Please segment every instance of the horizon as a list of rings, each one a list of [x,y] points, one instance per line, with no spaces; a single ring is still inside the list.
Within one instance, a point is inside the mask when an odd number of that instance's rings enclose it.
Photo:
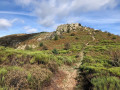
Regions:
[[[0,37],[8,35],[15,34],[28,33],[26,34],[32,33],[36,33],[45,31],[46,32],[51,32],[56,30],[56,27],[62,24],[73,23],[79,23],[85,26],[100,30],[105,31],[118,35],[120,35],[120,11],[119,13],[120,5],[120,1],[118,0],[103,0],[105,1],[97,0],[90,0],[92,1],[86,0],[73,0],[75,1],[69,0],[25,0],[12,0],[14,1],[8,0],[1,0],[0,3]]]

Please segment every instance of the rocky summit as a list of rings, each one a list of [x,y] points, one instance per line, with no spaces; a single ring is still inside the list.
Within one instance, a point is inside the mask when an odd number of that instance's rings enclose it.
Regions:
[[[58,35],[59,35],[64,32],[67,32],[74,31],[78,28],[81,28],[81,24],[77,23],[73,23],[71,24],[64,24],[57,27],[56,32]]]

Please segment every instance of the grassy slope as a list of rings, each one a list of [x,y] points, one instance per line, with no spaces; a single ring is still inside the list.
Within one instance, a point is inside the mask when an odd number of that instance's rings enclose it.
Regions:
[[[84,89],[89,90],[87,89],[98,90],[119,90],[120,88],[120,62],[119,58],[120,54],[118,53],[120,53],[119,48],[120,50],[120,44],[119,39],[120,39],[119,37],[114,35],[110,35],[109,33],[97,32],[98,34],[95,35],[96,41],[97,42],[91,42],[91,44],[86,47],[84,51],[85,57],[84,55],[84,60],[82,61],[82,65],[80,67],[80,71],[81,73],[78,78],[80,81],[83,80],[85,81],[83,85],[83,87],[79,81],[78,88],[84,87]],[[117,61],[115,61],[115,58],[117,58]]]
[[[79,59],[79,54],[80,52],[87,42],[90,42],[84,51],[85,55],[82,66],[81,65],[80,70],[85,77],[84,78],[86,81],[85,86],[88,82],[92,85],[88,88],[92,88],[97,89],[102,87],[102,85],[106,88],[115,88],[115,86],[117,86],[116,88],[119,88],[119,81],[120,71],[119,66],[114,66],[114,62],[111,55],[108,53],[112,50],[111,49],[115,50],[115,48],[119,48],[120,47],[119,42],[120,44],[120,37],[118,36],[113,35],[109,33],[104,33],[100,31],[94,31],[93,29],[87,28],[87,31],[83,26],[82,30],[77,30],[74,32],[67,33],[63,33],[63,35],[58,37],[58,40],[43,40],[39,42],[35,40],[39,38],[39,35],[35,36],[34,36],[28,40],[23,41],[21,44],[31,44],[35,43],[40,47],[34,48],[36,49],[24,50],[17,50],[9,48],[1,47],[0,48],[0,83],[1,89],[9,88],[18,89],[18,88],[23,89],[32,89],[36,90],[37,89],[41,89],[43,85],[44,86],[50,83],[47,83],[57,70],[58,66],[63,64],[68,65],[73,65],[73,63],[78,62],[80,58]],[[64,50],[65,44],[67,43],[71,44],[68,50]],[[93,43],[89,41],[93,41],[91,35],[94,35],[96,39]],[[58,53],[57,54],[52,52],[56,47]],[[44,46],[46,46],[48,50],[43,50]],[[12,82],[17,79],[18,78],[19,78],[16,83]],[[43,46],[39,46],[40,43],[43,43]],[[114,83],[110,84],[109,83],[111,82],[114,81]],[[73,37],[70,35],[74,33]],[[78,83],[78,88],[82,87],[81,86],[80,87]],[[25,86],[22,84],[25,83]],[[21,82],[21,78],[23,78],[22,80]]]

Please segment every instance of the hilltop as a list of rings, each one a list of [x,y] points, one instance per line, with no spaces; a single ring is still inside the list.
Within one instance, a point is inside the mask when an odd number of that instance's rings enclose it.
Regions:
[[[58,28],[53,32],[45,32],[30,34],[21,34],[11,35],[3,37],[0,38],[0,89],[7,90],[13,89],[14,90],[24,90],[28,89],[33,90],[86,90],[92,89],[93,90],[105,90],[109,89],[114,90],[119,90],[120,86],[120,50],[120,36],[112,34],[108,32],[103,32],[100,30],[93,30],[95,29],[89,27],[85,27],[78,23],[74,24],[65,24],[58,26]]]
[[[0,38],[0,45],[3,46],[8,47],[12,47],[20,49],[25,49],[26,45],[27,46],[34,48],[38,47],[40,42],[45,42],[46,40],[46,42],[50,40],[53,41],[54,38],[57,34],[58,38],[61,38],[57,41],[62,40],[66,40],[64,39],[65,35],[74,34],[76,33],[75,37],[76,35],[76,37],[80,35],[80,37],[82,36],[86,37],[86,36],[90,37],[88,36],[93,35],[97,37],[96,42],[103,39],[114,40],[111,38],[117,37],[119,36],[115,35],[108,33],[110,32],[105,32],[105,33],[99,30],[94,30],[93,28],[85,27],[78,23],[74,24],[64,24],[57,27],[56,31],[52,32],[44,32],[29,34],[18,34],[10,35],[3,37]],[[118,38],[113,41],[119,41],[119,38]],[[107,35],[107,34],[111,34],[109,35],[111,36]]]

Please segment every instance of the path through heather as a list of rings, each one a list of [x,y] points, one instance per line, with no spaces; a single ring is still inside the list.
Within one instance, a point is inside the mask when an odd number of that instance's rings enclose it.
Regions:
[[[64,65],[60,67],[58,72],[55,76],[55,77],[52,78],[51,85],[50,86],[45,88],[44,90],[74,90],[75,86],[76,88],[77,80],[76,79],[78,72],[76,68],[79,68],[80,64],[81,66],[81,62],[83,59],[83,49],[80,53],[80,61],[73,66],[74,67]]]
[[[60,67],[59,68],[58,74],[57,72],[55,76],[55,77],[52,78],[51,85],[45,88],[44,90],[74,90],[76,86],[77,82],[76,78],[78,75],[78,70],[75,68],[79,68],[82,62],[84,55],[84,51],[85,47],[89,45],[90,42],[86,43],[85,45],[79,54],[80,58],[79,62],[74,65],[74,67],[64,65]],[[92,40],[93,41],[95,41],[95,38],[93,34],[91,34]],[[89,33],[91,33],[90,31]]]

